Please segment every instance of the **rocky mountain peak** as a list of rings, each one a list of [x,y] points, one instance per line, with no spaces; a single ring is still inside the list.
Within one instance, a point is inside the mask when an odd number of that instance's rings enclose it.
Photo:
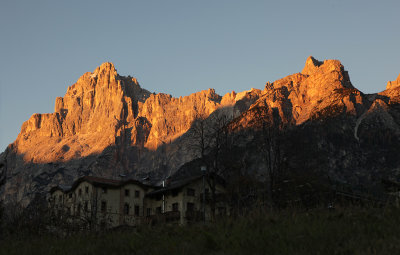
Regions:
[[[261,96],[256,103],[251,106],[249,110],[260,108],[266,109],[270,115],[275,111],[279,116],[282,122],[294,124],[298,125],[315,118],[331,115],[337,115],[343,112],[350,112],[355,116],[359,110],[358,104],[363,100],[359,91],[355,90],[351,83],[348,74],[339,60],[324,60],[322,63],[311,56],[306,59],[305,67],[302,72],[293,74],[272,82],[267,82]],[[239,121],[238,124],[243,127],[247,127],[256,124],[252,122],[246,123],[250,120],[256,118],[251,111],[243,114],[249,114],[249,116],[244,116],[243,121]],[[335,112],[328,109],[335,109]]]
[[[389,81],[387,84],[387,85],[386,89],[389,90],[387,89],[392,89],[400,86],[400,73],[395,81]]]
[[[108,73],[115,74],[117,73],[117,71],[113,63],[111,62],[104,62],[94,70],[93,74],[96,75]]]
[[[312,56],[309,56],[306,61],[305,65],[301,73],[307,75],[309,75],[317,71],[319,66],[320,66],[324,63],[317,60]]]
[[[337,72],[344,72],[344,68],[340,61],[331,59],[329,60],[324,60],[323,62],[316,60],[313,56],[309,56],[306,61],[305,65],[301,73],[305,75],[311,75],[319,73],[327,73],[336,71]]]

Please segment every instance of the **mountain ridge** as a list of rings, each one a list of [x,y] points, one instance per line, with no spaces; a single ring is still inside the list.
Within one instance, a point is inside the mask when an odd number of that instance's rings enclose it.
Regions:
[[[267,82],[263,90],[253,89],[237,93],[233,91],[222,96],[217,94],[214,89],[203,90],[184,97],[176,98],[164,93],[151,93],[141,87],[135,78],[128,76],[120,76],[112,63],[108,62],[104,63],[91,72],[84,73],[76,83],[69,87],[64,97],[56,97],[54,113],[44,114],[34,114],[22,125],[20,133],[14,143],[10,144],[0,156],[0,169],[1,197],[5,199],[15,196],[20,200],[26,200],[35,193],[46,191],[49,186],[70,181],[83,174],[92,174],[110,177],[123,173],[137,177],[151,175],[157,180],[177,171],[182,165],[200,156],[189,146],[191,142],[187,134],[196,120],[200,118],[207,118],[213,114],[222,114],[232,121],[230,125],[233,131],[255,128],[258,116],[254,115],[254,110],[262,108],[269,116],[276,114],[282,123],[301,128],[308,123],[313,124],[323,122],[327,119],[346,118],[342,125],[347,127],[355,142],[362,142],[366,132],[372,131],[365,127],[366,123],[375,123],[377,117],[398,140],[400,117],[396,108],[400,101],[400,75],[394,82],[388,82],[387,89],[378,93],[367,95],[354,88],[347,72],[338,60],[319,61],[309,56],[302,71],[272,82]],[[253,168],[262,168],[262,164]]]

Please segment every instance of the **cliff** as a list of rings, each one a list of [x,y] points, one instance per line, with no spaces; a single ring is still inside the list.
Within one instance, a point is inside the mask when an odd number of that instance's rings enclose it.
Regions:
[[[112,63],[104,63],[93,71],[83,74],[76,83],[69,87],[64,97],[56,97],[54,114],[33,114],[30,119],[23,123],[20,133],[14,143],[10,144],[1,157],[1,180],[7,179],[1,193],[3,198],[12,194],[17,195],[19,200],[35,193],[37,188],[41,189],[57,183],[67,183],[79,175],[93,173],[107,177],[114,177],[120,174],[137,174],[140,169],[147,171],[155,169],[147,169],[149,165],[146,159],[150,157],[161,158],[159,147],[177,139],[189,129],[196,118],[206,118],[218,108],[231,117],[237,116],[251,105],[259,96],[261,90],[254,90],[237,94],[233,92],[222,96],[216,94],[214,89],[209,89],[183,97],[177,98],[162,93],[156,94],[141,88],[136,78],[119,76]],[[152,163],[160,166],[160,159],[152,159]],[[177,166],[184,163],[178,159],[172,165]],[[186,155],[187,160],[196,155]],[[32,183],[38,187],[32,188]],[[38,180],[38,176],[44,176]]]

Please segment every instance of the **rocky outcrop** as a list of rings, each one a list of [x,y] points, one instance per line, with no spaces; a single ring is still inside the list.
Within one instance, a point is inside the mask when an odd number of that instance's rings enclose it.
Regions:
[[[387,84],[387,85],[386,89],[388,90],[393,89],[400,86],[400,73],[399,75],[395,81],[389,81]]]
[[[347,72],[338,60],[326,60],[322,62],[316,60],[312,57],[309,57],[302,72],[290,75],[271,83],[267,83],[261,97],[250,107],[249,111],[245,112],[242,117],[244,122],[238,119],[235,125],[239,128],[245,128],[249,120],[253,120],[258,117],[254,115],[254,109],[261,108],[269,112],[270,119],[274,111],[278,114],[282,122],[291,125],[299,125],[307,121],[324,117],[331,117],[338,114],[345,113],[356,116],[365,111],[365,99],[361,92],[354,88],[351,83]],[[251,116],[244,116],[247,114]]]
[[[115,143],[115,137],[119,135],[125,122],[133,124],[138,112],[138,102],[144,102],[150,95],[149,91],[141,89],[135,78],[125,77],[120,77],[112,63],[104,63],[91,73],[86,73],[73,85],[69,87],[65,96],[56,98],[55,105],[55,112],[50,114],[35,114],[22,125],[21,131],[15,142],[15,152],[20,155],[24,155],[24,162],[41,163],[67,161],[79,157],[84,157],[102,152],[104,148]]]
[[[400,73],[399,75],[395,81],[389,81],[387,84],[386,90],[382,92],[377,95],[378,97],[381,96],[381,98],[390,104],[395,105],[400,103]]]

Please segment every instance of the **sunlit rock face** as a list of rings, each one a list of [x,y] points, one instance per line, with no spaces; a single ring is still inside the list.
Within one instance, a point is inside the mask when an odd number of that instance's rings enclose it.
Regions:
[[[30,183],[30,179],[45,172],[43,183],[67,182],[81,174],[94,173],[100,175],[111,177],[123,172],[125,174],[145,168],[149,171],[154,170],[147,168],[161,165],[158,148],[162,145],[173,142],[190,128],[196,118],[206,118],[218,108],[231,118],[238,116],[252,104],[260,96],[261,90],[244,91],[238,94],[234,92],[228,94],[223,97],[217,94],[214,89],[205,90],[183,97],[175,98],[167,94],[159,94],[151,93],[141,87],[135,78],[120,76],[112,63],[104,63],[92,72],[87,72],[80,77],[77,82],[68,88],[65,96],[56,98],[55,103],[54,113],[44,114],[33,114],[30,119],[23,123],[21,131],[16,140],[6,151],[2,156],[7,163],[2,165],[2,177],[7,176],[8,180],[2,195],[17,192],[20,198],[25,194],[30,192],[26,188],[17,186],[13,176],[20,175],[25,180],[17,183]],[[182,160],[191,159],[196,155],[187,155],[170,163],[176,167],[183,164]],[[48,178],[48,172],[59,173],[58,178]],[[148,157],[152,158],[152,165],[145,161]],[[27,168],[33,168],[33,171],[26,171]]]
[[[22,125],[21,132],[15,142],[16,153],[23,155],[26,162],[41,163],[64,161],[100,153],[107,147],[116,143],[116,138],[130,133],[128,144],[134,146],[138,144],[154,151],[161,144],[172,141],[187,131],[195,119],[199,117],[207,117],[218,108],[225,107],[231,108],[230,115],[236,116],[242,112],[232,108],[238,100],[246,99],[246,94],[255,94],[253,101],[257,98],[261,91],[250,91],[237,94],[233,92],[223,97],[215,93],[214,88],[195,93],[185,97],[175,98],[167,94],[155,94],[141,88],[135,78],[119,76],[112,63],[104,63],[93,72],[89,72],[80,77],[76,83],[69,87],[65,96],[56,98],[55,107],[55,112],[50,114],[33,114],[31,118]]]
[[[396,104],[400,103],[400,73],[399,75],[395,81],[389,81],[387,84],[386,90],[380,93],[379,94],[379,95],[388,97],[389,99],[389,103],[392,104]]]
[[[231,120],[229,126],[232,131],[250,130],[248,140],[251,144],[251,130],[260,126],[259,108],[268,114],[262,117],[291,127],[298,133],[292,141],[305,142],[301,152],[312,151],[306,154],[289,151],[294,155],[299,155],[296,161],[313,162],[312,167],[329,169],[333,176],[343,179],[347,176],[338,174],[351,168],[364,174],[376,170],[367,168],[366,158],[375,156],[370,153],[377,130],[382,130],[394,142],[398,141],[400,114],[398,108],[400,100],[400,77],[395,81],[389,82],[385,91],[377,94],[365,95],[352,86],[347,72],[338,60],[319,61],[309,56],[302,71],[272,82],[268,82],[263,89],[253,89],[237,93],[233,91],[223,96],[218,95],[212,88],[178,98],[162,93],[152,93],[141,87],[135,78],[120,76],[112,63],[105,63],[80,77],[76,83],[68,88],[65,96],[56,98],[54,113],[44,114],[34,114],[23,124],[16,140],[0,156],[0,197],[4,199],[16,199],[28,203],[36,193],[45,192],[52,186],[59,184],[68,184],[81,175],[94,175],[115,178],[122,174],[136,178],[150,177],[156,181],[174,173],[183,165],[200,156],[193,148],[193,142],[190,138],[190,129],[196,119],[209,117],[214,114],[222,114]],[[254,156],[250,169],[263,169],[262,160]],[[391,158],[382,152],[379,156],[384,164]],[[315,153],[323,155],[323,161],[316,161]],[[260,152],[249,149],[247,154],[256,155]],[[344,160],[337,160],[338,155],[346,155]],[[346,137],[340,144],[341,139],[331,140],[334,137]],[[392,167],[388,171],[398,171]],[[382,143],[383,148],[389,144]],[[244,149],[249,147],[243,143]],[[367,148],[365,152],[359,148]]]
[[[148,91],[141,88],[135,78],[125,77],[120,77],[112,63],[104,63],[91,73],[89,72],[81,76],[75,84],[69,87],[65,96],[56,98],[55,107],[55,112],[50,114],[35,114],[22,125],[21,131],[14,144],[15,152],[24,156],[24,162],[43,163],[71,160],[75,158],[84,157],[102,152],[104,148],[115,143],[115,137],[119,135],[124,127],[123,123],[129,123],[128,127],[134,126],[139,102],[143,102],[151,95]]]
[[[387,88],[387,90],[396,88],[400,86],[400,73],[399,75],[395,81],[389,81],[387,84],[386,90]]]
[[[263,95],[256,103],[251,106],[250,111],[244,114],[252,114],[252,109],[260,107],[267,109],[272,115],[272,110],[277,111],[282,122],[297,125],[301,124],[311,119],[321,117],[324,115],[333,115],[345,112],[353,115],[357,115],[364,110],[362,93],[353,87],[351,83],[347,72],[338,60],[326,60],[323,62],[316,60],[312,57],[309,57],[302,72],[287,76],[272,83],[268,82],[264,88]],[[242,116],[246,118],[254,119],[254,117],[248,117]],[[241,122],[240,126],[244,126],[246,124]]]

